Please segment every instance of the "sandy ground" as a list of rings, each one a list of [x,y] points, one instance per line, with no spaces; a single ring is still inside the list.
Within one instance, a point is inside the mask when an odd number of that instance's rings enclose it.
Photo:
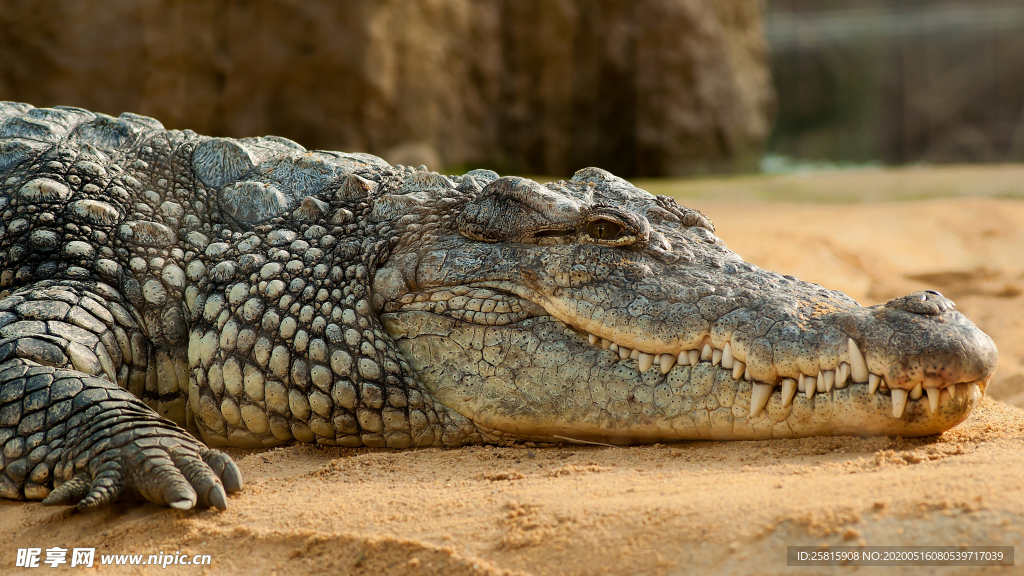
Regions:
[[[0,501],[0,574],[13,573],[16,547],[96,547],[98,554],[211,554],[211,566],[61,568],[74,573],[161,574],[664,574],[711,573],[813,574],[835,572],[968,574],[979,568],[913,569],[787,568],[787,545],[1014,545],[1024,555],[1024,308],[1024,201],[1024,166],[962,169],[929,169],[728,180],[657,184],[710,216],[729,246],[755,264],[846,291],[866,305],[922,288],[940,289],[995,339],[1001,351],[999,370],[980,409],[964,424],[940,436],[922,439],[836,438],[720,443],[703,442],[630,448],[580,446],[438,449],[401,452],[297,446],[259,452],[233,450],[248,485],[223,511],[179,511],[129,503],[87,514],[23,503]],[[1021,572],[1022,557],[1015,568],[983,569],[992,572]],[[940,199],[925,199],[929,181]],[[24,573],[49,572],[48,566]]]

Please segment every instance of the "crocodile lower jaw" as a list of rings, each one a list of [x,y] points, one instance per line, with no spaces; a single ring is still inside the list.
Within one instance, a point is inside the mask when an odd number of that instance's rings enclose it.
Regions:
[[[642,374],[657,366],[664,375],[677,366],[696,366],[703,361],[730,371],[734,380],[745,380],[753,383],[750,416],[755,416],[761,412],[776,389],[780,389],[784,406],[789,406],[798,393],[811,400],[816,394],[829,393],[834,389],[840,390],[854,384],[866,385],[869,393],[886,395],[892,397],[892,416],[900,419],[909,402],[921,401],[935,414],[946,397],[954,398],[981,392],[987,387],[987,382],[942,382],[930,380],[927,387],[920,382],[910,389],[891,387],[883,375],[869,372],[863,355],[854,339],[849,339],[847,352],[838,364],[830,369],[819,370],[815,375],[797,374],[774,383],[760,382],[752,378],[743,361],[735,357],[728,341],[720,349],[707,337],[694,349],[646,351],[628,347],[586,332],[590,344],[617,354],[620,362],[636,361],[638,370]]]

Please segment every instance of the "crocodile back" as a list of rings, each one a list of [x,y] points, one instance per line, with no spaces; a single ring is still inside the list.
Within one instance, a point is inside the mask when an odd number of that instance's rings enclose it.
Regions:
[[[26,104],[2,102],[0,108],[0,290],[8,291],[35,281],[61,276],[84,279],[114,274],[115,248],[109,240],[113,231],[135,207],[132,192],[146,188],[134,175],[145,162],[139,157],[145,148],[139,143],[165,132],[160,122],[134,114],[123,114],[117,118],[72,107],[36,108]]]

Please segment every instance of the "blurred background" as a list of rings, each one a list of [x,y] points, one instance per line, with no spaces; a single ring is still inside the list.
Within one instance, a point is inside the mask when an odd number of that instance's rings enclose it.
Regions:
[[[131,110],[159,118],[166,126],[222,136],[282,135],[311,148],[369,151],[394,162],[454,171],[483,167],[509,172],[563,176],[593,164],[630,178],[763,171],[771,172],[879,164],[1024,161],[1024,3],[1017,0],[511,0],[142,0],[6,0],[0,4],[0,99],[26,101],[38,106],[73,105],[113,114]]]
[[[1024,161],[1024,2],[1000,0],[945,1],[935,0],[769,0],[766,23],[772,75],[778,103],[775,127],[767,146],[770,154],[796,159],[865,163],[900,164],[918,162],[943,163]]]

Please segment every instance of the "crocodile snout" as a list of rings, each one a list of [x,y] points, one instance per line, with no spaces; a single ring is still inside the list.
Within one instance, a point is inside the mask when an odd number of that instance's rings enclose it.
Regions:
[[[891,300],[882,305],[845,313],[842,322],[846,331],[862,348],[870,374],[869,391],[882,390],[891,394],[892,416],[899,418],[910,400],[917,400],[927,395],[932,412],[936,412],[947,391],[953,399],[974,385],[982,393],[995,370],[998,354],[995,344],[989,337],[957,310],[953,302],[934,290],[917,292]]]

